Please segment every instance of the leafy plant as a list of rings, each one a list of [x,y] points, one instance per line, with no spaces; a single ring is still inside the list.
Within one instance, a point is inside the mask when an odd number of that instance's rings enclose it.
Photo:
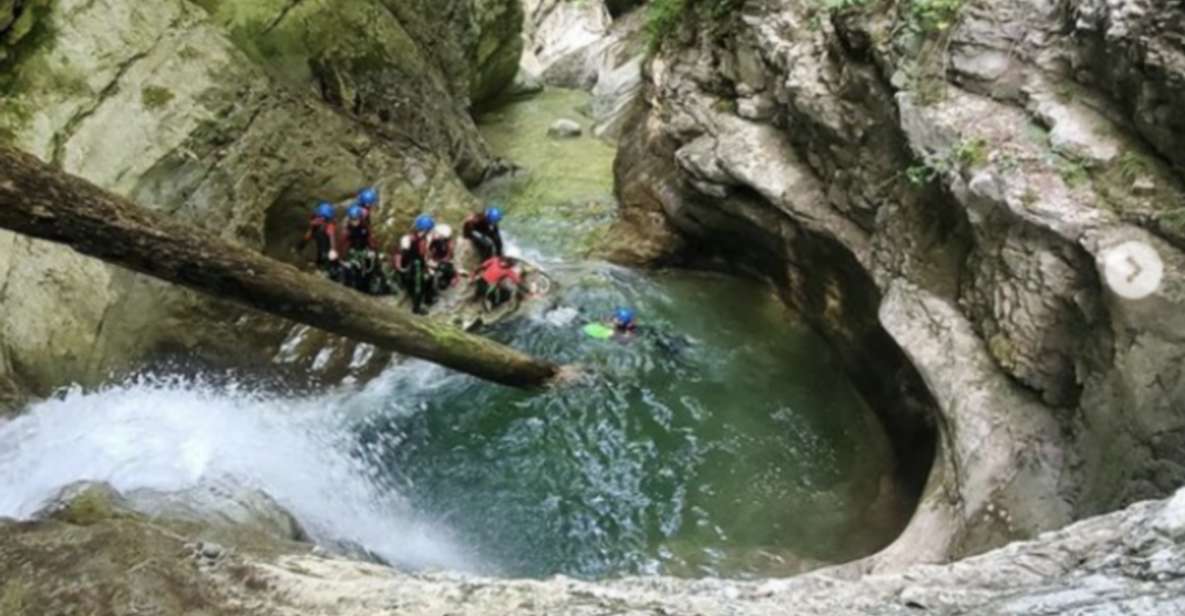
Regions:
[[[914,22],[925,32],[944,32],[953,26],[963,5],[965,0],[911,0],[910,7],[910,14]]]
[[[1090,175],[1086,166],[1082,161],[1063,157],[1058,160],[1057,165],[1057,169],[1059,174],[1067,185],[1072,188],[1082,185],[1090,181]]]
[[[1024,206],[1031,209],[1039,202],[1040,198],[1037,192],[1031,188],[1027,188],[1021,198],[1021,201]]]
[[[1152,165],[1148,159],[1138,153],[1132,152],[1127,152],[1120,157],[1118,164],[1118,170],[1121,178],[1129,183],[1133,183],[1142,177],[1150,175],[1152,171]]]
[[[909,182],[916,186],[924,186],[930,183],[938,174],[938,170],[926,163],[914,165],[906,169],[906,176]]]
[[[145,108],[151,110],[159,109],[164,107],[176,97],[173,92],[165,88],[157,86],[145,86],[142,90],[141,96],[142,102]]]
[[[703,18],[716,21],[723,20],[739,8],[743,0],[653,0],[648,4],[647,21],[647,29],[651,51],[656,50],[692,13],[692,8]]]
[[[647,29],[652,49],[656,48],[664,40],[672,34],[681,22],[690,0],[654,0],[649,4],[647,16]]]
[[[837,12],[857,8],[861,8],[868,4],[868,0],[821,0],[822,8],[828,11]]]
[[[976,166],[987,162],[988,158],[988,142],[980,136],[975,138],[963,140],[958,146],[955,151],[955,156],[958,162],[966,166]]]

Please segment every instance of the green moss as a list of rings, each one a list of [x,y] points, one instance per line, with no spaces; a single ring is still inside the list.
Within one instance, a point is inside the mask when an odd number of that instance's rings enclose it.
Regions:
[[[965,0],[912,0],[909,4],[909,13],[913,24],[924,32],[933,33],[946,32],[954,25],[963,6]]]
[[[0,140],[11,143],[16,141],[17,134],[22,127],[26,126],[32,121],[33,113],[28,103],[22,100],[10,99],[4,99],[0,108]]]
[[[0,92],[6,96],[18,94],[27,86],[29,74],[36,74],[41,70],[25,66],[28,59],[41,50],[47,48],[54,38],[55,32],[50,16],[51,8],[50,0],[32,0],[26,2],[18,19],[9,30],[0,37],[0,47],[5,51],[4,56],[0,61]]]
[[[655,51],[687,21],[694,16],[699,18],[706,26],[710,26],[727,18],[740,8],[743,0],[653,0],[648,4],[647,23],[647,30],[651,52]]]
[[[929,76],[918,80],[916,89],[917,97],[917,102],[923,106],[930,106],[946,100],[948,86],[946,81],[938,77]]]
[[[55,513],[53,517],[64,522],[80,526],[90,526],[106,520],[123,517],[112,502],[110,495],[100,489],[94,488],[88,488],[71,499],[62,510]]]
[[[0,591],[0,614],[13,615],[22,613],[29,608],[30,593],[22,583],[16,580],[10,580],[4,584]]]
[[[1039,201],[1039,195],[1032,188],[1028,188],[1022,196],[1021,199],[1022,204],[1027,208],[1033,208]]]
[[[175,97],[174,93],[169,89],[157,86],[146,86],[142,89],[141,98],[144,107],[150,110],[156,110],[164,107],[170,103]]]
[[[1010,369],[1015,367],[1017,351],[1013,344],[1003,334],[995,334],[989,341],[989,350],[991,354],[1003,368]]]
[[[1122,179],[1130,183],[1133,183],[1142,178],[1151,175],[1153,168],[1152,162],[1147,158],[1135,152],[1127,152],[1120,157],[1118,164],[1117,171]]]
[[[201,7],[212,15],[218,15],[220,7],[223,3],[222,0],[190,0],[195,4]]]
[[[1079,160],[1070,158],[1059,157],[1056,163],[1056,167],[1059,174],[1067,185],[1072,188],[1081,186],[1089,182],[1091,178],[1089,171],[1085,163]]]
[[[973,167],[981,165],[987,162],[988,158],[988,144],[986,140],[980,137],[976,137],[969,139],[965,139],[956,147],[955,155],[959,163],[968,167]]]
[[[823,9],[830,11],[845,11],[862,8],[867,5],[869,0],[818,0]]]
[[[1060,101],[1065,102],[1069,102],[1073,100],[1076,92],[1074,84],[1070,82],[1062,82],[1056,89],[1055,94]]]
[[[188,61],[192,61],[201,57],[201,53],[192,46],[186,45],[179,50],[178,55],[181,59]]]
[[[1151,157],[1135,152],[1127,152],[1105,168],[1091,170],[1091,177],[1095,191],[1102,197],[1102,202],[1112,211],[1125,220],[1155,227],[1162,232],[1177,238],[1185,239],[1185,210],[1180,204],[1185,202],[1185,196],[1176,182],[1171,180],[1173,173],[1167,166]]]

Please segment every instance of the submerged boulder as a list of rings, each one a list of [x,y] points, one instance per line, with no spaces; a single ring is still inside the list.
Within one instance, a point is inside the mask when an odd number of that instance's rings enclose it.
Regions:
[[[567,139],[580,137],[583,133],[583,129],[578,122],[568,119],[559,119],[552,124],[548,129],[548,135],[553,138]]]

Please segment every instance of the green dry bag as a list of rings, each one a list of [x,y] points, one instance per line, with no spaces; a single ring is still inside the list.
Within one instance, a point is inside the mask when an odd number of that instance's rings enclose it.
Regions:
[[[612,338],[614,334],[614,329],[599,323],[591,323],[582,328],[585,334],[592,338],[602,340]]]

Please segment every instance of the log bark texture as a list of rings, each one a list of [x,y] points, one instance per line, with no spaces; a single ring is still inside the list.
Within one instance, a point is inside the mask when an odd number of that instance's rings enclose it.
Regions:
[[[75,251],[132,270],[408,356],[424,359],[483,379],[514,387],[545,386],[558,372],[558,367],[487,339],[467,333],[453,327],[407,314],[388,304],[223,239],[206,230],[179,223],[54,168],[21,151],[0,144],[0,227],[33,237],[71,246]]]

